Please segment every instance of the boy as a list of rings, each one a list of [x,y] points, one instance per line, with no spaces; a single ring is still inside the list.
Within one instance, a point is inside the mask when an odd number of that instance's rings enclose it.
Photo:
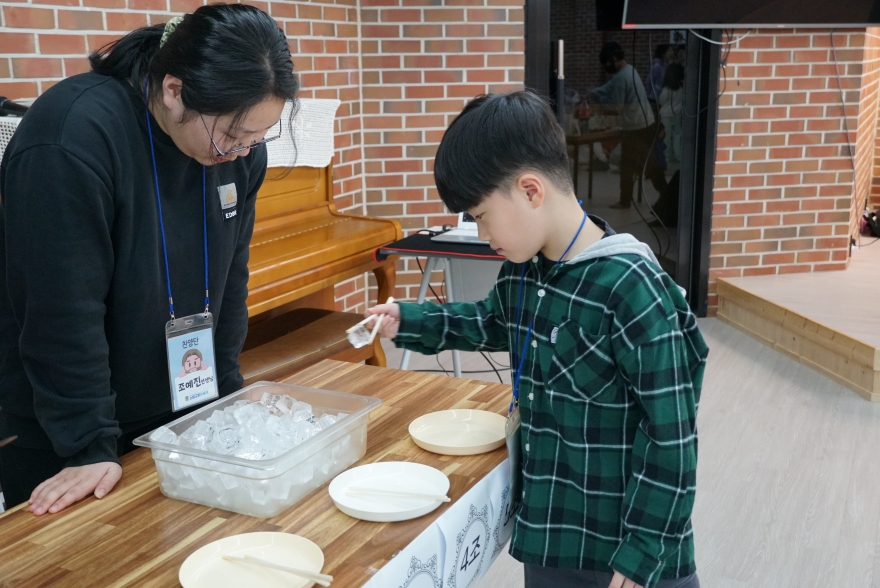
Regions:
[[[452,212],[467,211],[476,219],[481,237],[507,259],[488,298],[477,303],[378,305],[367,312],[388,315],[381,332],[398,346],[432,355],[444,349],[509,351],[521,413],[522,500],[511,542],[511,555],[525,564],[525,587],[697,588],[690,518],[695,490],[697,442],[695,420],[707,349],[680,290],[659,267],[649,248],[629,235],[615,235],[602,219],[584,214],[572,190],[564,135],[544,101],[527,91],[475,98],[452,123],[439,146],[435,162],[435,179],[441,198]]]

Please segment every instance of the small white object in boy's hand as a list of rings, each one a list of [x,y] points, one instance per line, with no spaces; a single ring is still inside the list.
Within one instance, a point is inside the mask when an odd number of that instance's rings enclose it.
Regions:
[[[370,344],[372,338],[371,333],[363,324],[359,324],[347,333],[348,339],[354,348],[361,348]]]
[[[361,348],[367,345],[372,344],[380,328],[385,315],[378,315],[371,332],[366,326],[366,323],[373,319],[375,315],[368,317],[347,330],[347,338],[354,348]],[[386,304],[390,304],[394,301],[393,297],[389,297]]]

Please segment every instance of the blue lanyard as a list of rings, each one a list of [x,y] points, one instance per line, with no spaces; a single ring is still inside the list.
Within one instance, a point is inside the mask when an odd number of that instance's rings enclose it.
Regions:
[[[514,363],[517,365],[514,377],[513,390],[513,399],[509,406],[509,412],[512,412],[515,405],[518,405],[519,393],[519,384],[529,343],[531,338],[534,322],[534,315],[529,323],[522,351],[518,360],[514,354]],[[519,326],[521,319],[521,311],[523,295],[523,285],[527,264],[523,263],[519,285],[516,318],[517,316],[517,326],[514,339],[514,353],[519,347]],[[583,218],[578,230],[574,237],[562,255],[556,262],[553,267],[559,265],[566,256],[579,236],[587,218],[587,213],[584,212]]]
[[[146,107],[145,112],[148,130],[158,210],[159,225],[161,233],[170,313],[172,322],[175,318],[168,258],[166,239],[165,235],[161,202],[156,159],[149,111]],[[203,232],[204,254],[205,284],[205,313],[207,316],[209,309],[209,282],[208,259],[207,232],[206,191],[206,167],[202,164],[203,211]],[[145,81],[144,92],[146,102],[146,92],[147,84]]]

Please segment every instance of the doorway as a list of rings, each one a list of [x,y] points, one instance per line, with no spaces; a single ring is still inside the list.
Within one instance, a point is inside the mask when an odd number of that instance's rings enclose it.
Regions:
[[[698,316],[705,316],[708,304],[708,261],[720,56],[718,31],[697,31],[706,41],[689,31],[653,30],[621,30],[615,3],[603,1],[598,13],[595,0],[526,0],[526,85],[550,99],[566,133],[576,193],[587,211],[608,221],[614,231],[628,233],[650,246],[663,269],[686,291],[688,302]],[[561,39],[564,80],[558,80]]]

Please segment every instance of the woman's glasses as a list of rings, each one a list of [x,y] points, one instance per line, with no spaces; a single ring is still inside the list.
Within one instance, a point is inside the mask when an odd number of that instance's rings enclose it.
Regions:
[[[277,135],[266,137],[259,141],[254,142],[249,145],[237,147],[229,150],[224,151],[220,149],[213,138],[213,136],[206,123],[202,115],[199,115],[208,134],[212,144],[217,153],[218,157],[222,157],[254,148],[262,144],[270,142],[280,138],[282,134],[282,127],[280,119],[277,124],[278,126],[278,131]]]

